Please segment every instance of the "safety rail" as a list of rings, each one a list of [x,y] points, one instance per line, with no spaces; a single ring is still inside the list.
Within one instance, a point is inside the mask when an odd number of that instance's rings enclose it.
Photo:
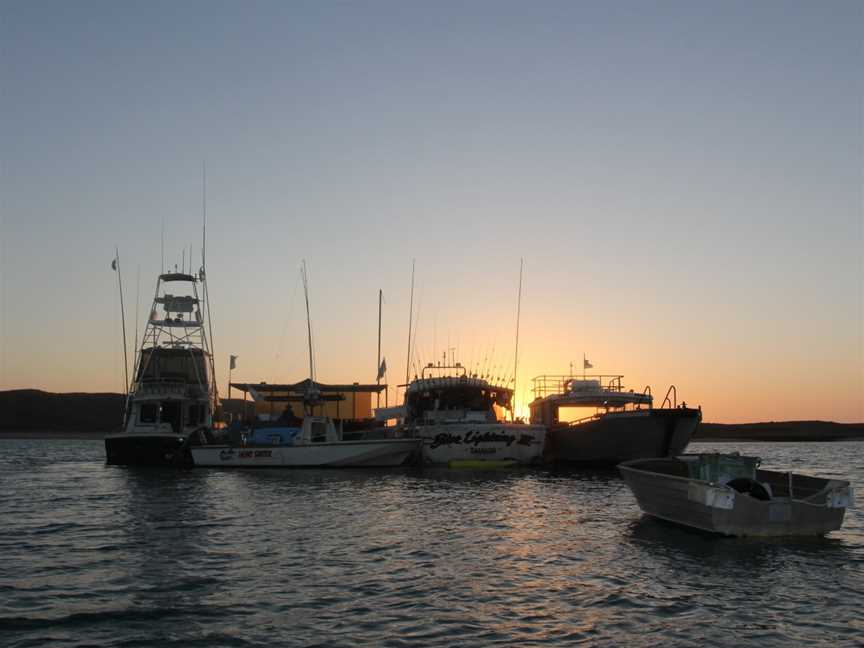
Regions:
[[[565,393],[571,391],[572,383],[585,383],[592,382],[596,383],[596,387],[602,390],[621,392],[625,391],[622,382],[623,375],[605,375],[593,374],[571,375],[540,375],[532,379],[533,386],[532,390],[535,399],[542,398],[552,395]]]
[[[596,413],[591,415],[567,422],[567,426],[575,426],[583,423],[587,421],[599,418],[603,415],[602,414]]]
[[[671,408],[677,408],[677,390],[674,384],[669,386],[669,388],[663,401],[661,405],[661,409],[665,407],[668,402]],[[672,395],[672,399],[670,401],[670,394]]]

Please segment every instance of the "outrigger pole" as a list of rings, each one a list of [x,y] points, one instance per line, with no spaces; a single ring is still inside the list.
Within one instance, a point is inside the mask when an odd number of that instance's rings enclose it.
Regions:
[[[200,276],[207,313],[206,316],[210,340],[205,345],[210,354],[211,358],[210,364],[211,372],[210,380],[213,388],[213,401],[212,405],[214,412],[219,405],[218,386],[216,382],[215,367],[215,350],[213,346],[212,317],[209,301],[209,293],[206,278],[206,229],[207,207],[206,161],[202,161],[202,210],[203,214],[202,233],[202,263],[200,272]],[[190,254],[190,271],[191,269],[191,252]]]
[[[115,258],[112,263],[112,269],[117,271],[121,311],[121,319],[123,342],[124,368],[126,399],[126,403],[124,404],[123,421],[125,426],[128,405],[128,401],[130,385],[128,374],[128,355],[125,322],[125,312],[122,285],[122,281],[119,257],[119,248],[115,245]]]
[[[379,288],[378,329],[378,349],[377,354],[376,377],[376,385],[380,385],[381,373],[381,334],[382,312],[383,291]],[[377,407],[380,407],[380,391],[378,391],[376,395],[377,399]]]
[[[513,401],[511,411],[511,417],[515,423],[515,415],[517,400],[517,379],[518,357],[519,331],[521,308],[522,282],[524,258],[520,258],[519,285],[518,291],[517,306],[516,331],[515,340],[514,370],[513,383],[514,383],[513,394]]]
[[[406,390],[409,382],[409,375],[411,356],[411,342],[413,318],[413,303],[414,287],[415,267],[416,259],[412,259],[411,287],[410,288],[409,316],[408,339],[408,345],[406,355],[406,376],[405,380]]]

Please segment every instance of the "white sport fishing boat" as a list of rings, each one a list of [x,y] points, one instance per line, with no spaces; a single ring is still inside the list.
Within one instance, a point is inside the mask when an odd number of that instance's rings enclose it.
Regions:
[[[689,408],[683,403],[679,406],[675,387],[671,386],[660,408],[654,408],[650,388],[637,392],[623,388],[621,375],[544,375],[533,378],[535,400],[530,405],[530,421],[548,427],[546,457],[549,461],[583,466],[612,467],[629,459],[662,457],[680,454],[686,448],[702,417],[701,408]]]
[[[216,396],[212,357],[198,285],[202,286],[202,295],[206,295],[206,281],[203,269],[196,275],[180,272],[159,274],[153,302],[133,371],[133,380],[129,388],[123,432],[104,437],[107,463],[126,465],[179,465],[192,463],[188,447],[194,443],[206,443],[213,425]]]
[[[376,439],[354,438],[346,440],[341,428],[331,418],[306,415],[299,427],[264,428],[244,434],[238,444],[192,447],[195,466],[253,467],[394,467],[406,464],[418,451],[420,442],[416,439],[404,438],[382,438]]]
[[[346,432],[328,416],[314,416],[314,409],[328,400],[326,386],[316,383],[312,350],[311,322],[309,314],[308,283],[304,264],[302,273],[307,311],[307,324],[309,348],[310,377],[299,400],[303,403],[304,415],[302,421],[291,421],[282,426],[250,427],[229,443],[204,445],[190,448],[195,466],[244,467],[392,467],[408,463],[419,454],[420,441],[414,438],[390,437],[378,433],[375,429]]]
[[[474,468],[535,464],[541,462],[546,432],[545,426],[506,421],[505,412],[512,411],[513,390],[470,375],[460,363],[449,365],[429,363],[407,387],[403,406],[378,410],[376,414],[381,419],[400,418],[403,422],[402,427],[408,435],[423,439],[422,460],[424,464]]]

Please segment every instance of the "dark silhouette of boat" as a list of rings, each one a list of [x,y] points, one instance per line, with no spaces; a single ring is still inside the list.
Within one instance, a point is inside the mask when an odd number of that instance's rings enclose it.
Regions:
[[[534,399],[530,405],[530,422],[547,426],[545,457],[549,462],[598,467],[613,467],[624,461],[637,458],[663,457],[683,453],[702,418],[701,409],[678,405],[675,387],[671,387],[661,407],[654,408],[650,387],[639,393],[622,387],[622,375],[593,375],[580,377],[557,375],[543,375],[533,378]],[[567,420],[567,410],[586,411],[591,412],[574,420]]]

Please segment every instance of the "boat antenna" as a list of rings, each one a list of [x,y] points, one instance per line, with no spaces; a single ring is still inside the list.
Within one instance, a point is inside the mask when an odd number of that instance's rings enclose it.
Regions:
[[[125,388],[127,395],[130,387],[128,372],[128,358],[127,343],[125,323],[125,314],[119,254],[119,248],[115,245],[115,258],[112,264],[112,268],[117,271],[121,311],[121,320],[123,340],[124,362]],[[124,422],[125,424],[126,412],[124,407]]]
[[[519,350],[519,332],[521,309],[522,283],[524,259],[520,258],[519,282],[517,302],[517,313],[516,322],[515,345],[514,361],[513,378],[513,400],[511,410],[511,417],[515,422],[517,399],[518,395],[517,388],[518,348]]]
[[[161,224],[161,268],[160,272],[164,274],[165,272],[165,256],[164,252],[165,244],[165,220],[163,214]]]
[[[138,327],[139,313],[140,291],[140,264],[138,264],[136,272],[136,298],[135,321],[135,337],[134,348],[136,351],[136,358],[133,364],[133,374],[136,373],[138,362],[138,357],[137,353],[138,349]]]
[[[409,313],[408,342],[406,357],[406,378],[405,376],[406,391],[409,379],[411,352],[411,339],[413,319],[413,301],[414,289],[415,267],[416,259],[412,259],[412,268],[410,290]]]
[[[206,232],[207,210],[207,205],[206,196],[207,192],[206,183],[206,161],[202,161],[202,207],[203,215],[202,238],[202,269],[206,268]]]

